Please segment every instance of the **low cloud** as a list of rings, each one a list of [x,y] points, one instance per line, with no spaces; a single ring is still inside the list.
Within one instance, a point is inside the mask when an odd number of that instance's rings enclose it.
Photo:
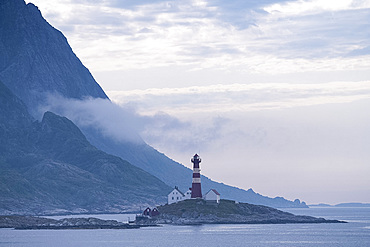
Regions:
[[[194,142],[199,146],[206,146],[204,142],[206,141],[219,139],[222,134],[220,130],[223,128],[228,120],[216,116],[211,119],[193,122],[177,118],[159,110],[152,114],[142,115],[133,103],[119,105],[107,99],[90,98],[82,99],[68,99],[56,94],[49,94],[47,98],[47,102],[39,108],[39,118],[40,120],[44,112],[49,111],[53,112],[61,116],[65,116],[76,124],[79,128],[92,128],[98,131],[107,137],[119,142],[124,142],[143,143],[143,136],[149,143],[158,141],[172,145],[173,144],[182,149],[190,150],[194,148]]]
[[[113,103],[107,99],[87,98],[82,100],[74,99],[67,99],[59,95],[49,94],[47,98],[47,103],[39,108],[40,115],[48,110],[62,116],[66,117],[72,121],[81,128],[92,128],[97,130],[107,137],[108,137],[120,142],[130,142],[139,143],[143,142],[139,134],[145,128],[145,119],[138,115],[135,110],[128,107],[121,107]]]

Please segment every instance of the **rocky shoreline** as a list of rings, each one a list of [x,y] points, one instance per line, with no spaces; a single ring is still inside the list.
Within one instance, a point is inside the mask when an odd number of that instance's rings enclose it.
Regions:
[[[336,223],[347,223],[343,221],[312,217],[313,216],[296,215],[270,207],[245,203],[238,203],[234,201],[226,200],[221,200],[220,203],[210,203],[201,199],[191,199],[168,205],[168,204],[158,207],[160,214],[154,217],[144,216],[137,216],[134,224],[130,224],[119,222],[115,220],[103,220],[96,218],[66,218],[59,220],[41,217],[29,216],[0,216],[0,228],[13,228],[21,230],[36,229],[130,229],[136,229],[141,227],[156,226],[164,224],[183,225],[222,224],[279,224]]]
[[[137,224],[143,225],[148,224],[163,224],[186,225],[213,224],[287,224],[310,223],[344,223],[346,222],[335,220],[329,220],[322,218],[318,218],[310,216],[300,216],[289,213],[273,208],[264,206],[245,203],[236,203],[235,201],[225,200],[221,200],[219,204],[215,203],[208,203],[201,199],[197,200],[187,200],[168,205],[160,206],[158,208],[160,215],[155,217],[143,217],[137,218]]]
[[[52,219],[40,217],[30,216],[0,216],[0,228],[13,228],[19,230],[44,229],[53,229],[57,230],[68,229],[136,229],[141,227],[138,225],[133,225],[116,221],[117,220],[103,220],[95,218],[67,218],[59,220]]]

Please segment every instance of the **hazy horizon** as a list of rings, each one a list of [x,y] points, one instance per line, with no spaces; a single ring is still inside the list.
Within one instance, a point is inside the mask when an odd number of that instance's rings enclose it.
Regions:
[[[35,0],[29,1],[38,6],[46,20],[65,35],[74,51],[116,105],[92,101],[81,102],[71,101],[69,106],[74,106],[71,115],[83,110],[105,115],[93,120],[105,128],[106,134],[120,138],[138,138],[129,131],[137,131],[146,142],[176,161],[191,167],[190,159],[194,153],[200,153],[202,174],[216,181],[246,189],[252,188],[260,194],[272,197],[281,196],[291,200],[298,198],[309,204],[355,202],[370,203],[370,151],[370,115],[366,113],[370,107],[370,34],[369,25],[370,1],[353,0],[325,1],[314,0],[294,1],[273,0],[248,2],[236,0],[227,2],[198,0],[174,1],[124,1],[108,0],[102,1]]]

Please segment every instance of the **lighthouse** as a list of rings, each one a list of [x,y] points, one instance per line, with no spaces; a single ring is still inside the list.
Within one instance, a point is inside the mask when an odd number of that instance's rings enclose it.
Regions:
[[[201,186],[200,171],[200,167],[199,165],[201,161],[199,155],[195,154],[191,161],[193,164],[193,172],[192,185],[191,194],[191,198],[202,198]]]

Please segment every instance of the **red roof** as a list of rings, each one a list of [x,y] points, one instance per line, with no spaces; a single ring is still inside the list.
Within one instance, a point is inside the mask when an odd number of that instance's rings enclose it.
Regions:
[[[220,195],[215,189],[211,189],[216,195]]]

